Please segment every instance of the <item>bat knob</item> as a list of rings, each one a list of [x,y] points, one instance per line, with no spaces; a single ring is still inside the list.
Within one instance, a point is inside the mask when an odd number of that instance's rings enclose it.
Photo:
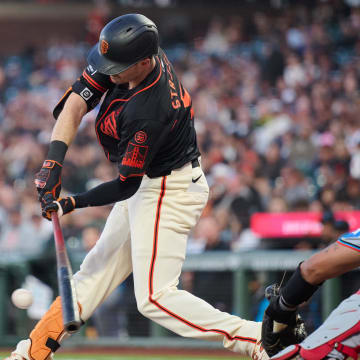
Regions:
[[[65,331],[70,334],[73,334],[77,332],[80,328],[82,324],[78,321],[73,321],[64,325]]]

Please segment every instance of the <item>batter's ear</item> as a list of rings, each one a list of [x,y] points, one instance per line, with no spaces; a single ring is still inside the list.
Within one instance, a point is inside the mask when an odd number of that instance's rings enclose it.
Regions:
[[[152,57],[148,57],[140,61],[141,66],[147,66],[151,63]]]

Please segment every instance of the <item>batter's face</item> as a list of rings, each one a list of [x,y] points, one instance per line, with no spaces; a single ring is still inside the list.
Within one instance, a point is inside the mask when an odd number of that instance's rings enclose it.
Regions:
[[[118,74],[112,75],[110,75],[111,81],[116,84],[125,84],[123,83],[135,84],[135,86],[139,83],[147,76],[149,67],[151,62],[151,60],[149,59],[145,59],[129,67],[129,68]]]
[[[127,83],[133,79],[133,78],[137,77],[138,73],[138,63],[133,65],[132,66],[122,72],[118,74],[112,75],[110,75],[111,81],[116,84],[122,84]]]

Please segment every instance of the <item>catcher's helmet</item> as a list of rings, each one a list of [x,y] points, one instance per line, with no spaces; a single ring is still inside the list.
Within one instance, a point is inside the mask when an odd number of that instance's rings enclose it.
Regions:
[[[90,65],[100,72],[109,75],[120,73],[139,61],[147,57],[157,54],[159,45],[158,33],[156,25],[149,19],[143,15],[139,14],[128,14],[116,18],[107,24],[102,30],[99,38],[99,42],[91,49],[87,59]]]

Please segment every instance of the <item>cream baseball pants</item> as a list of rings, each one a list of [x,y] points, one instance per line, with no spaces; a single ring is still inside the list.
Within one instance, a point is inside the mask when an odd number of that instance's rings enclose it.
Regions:
[[[137,193],[129,199],[115,204],[108,218],[101,236],[96,244],[84,259],[80,269],[74,276],[79,302],[82,308],[82,319],[87,320],[98,306],[108,297],[110,293],[133,272],[135,295],[138,309],[141,314],[181,336],[214,341],[223,341],[225,348],[250,356],[256,343],[260,338],[261,328],[260,323],[245,320],[216,309],[201,299],[188,292],[178,289],[179,278],[186,253],[186,246],[189,233],[197,222],[207,201],[209,189],[201,167],[192,167],[190,163],[174,171],[170,175],[152,179],[145,176]]]

